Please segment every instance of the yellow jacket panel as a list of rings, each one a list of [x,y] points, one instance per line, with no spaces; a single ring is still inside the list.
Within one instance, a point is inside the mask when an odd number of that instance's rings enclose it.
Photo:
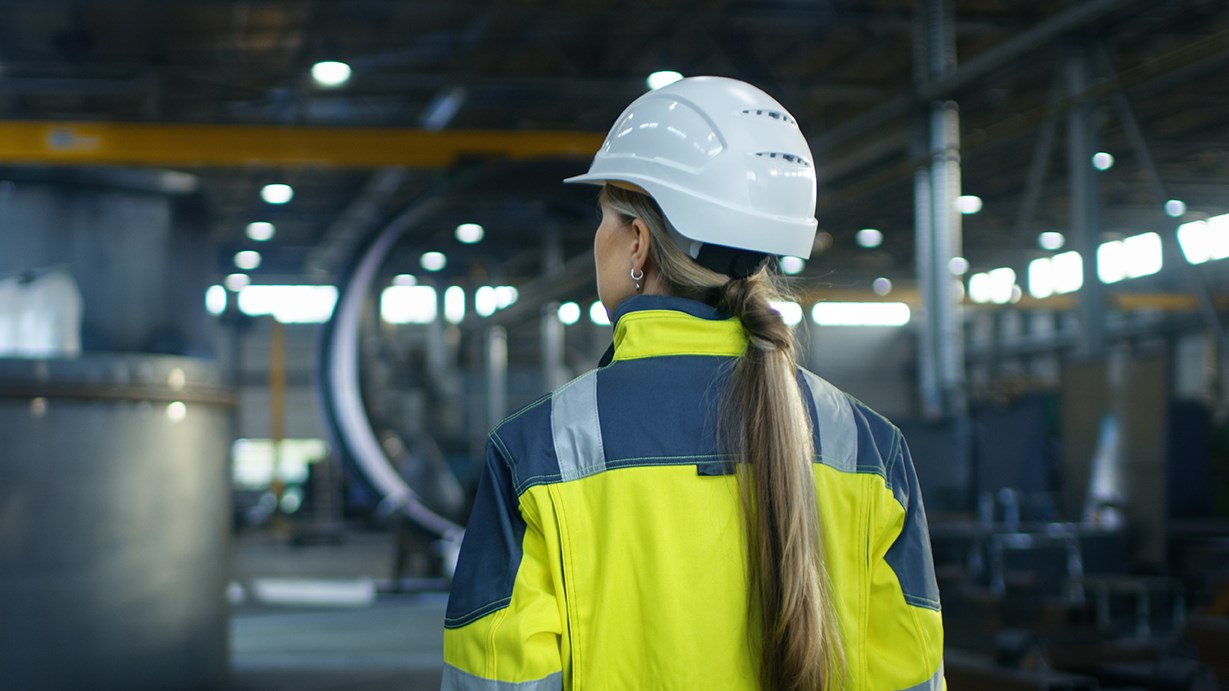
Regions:
[[[740,323],[701,303],[660,296],[634,296],[616,313],[614,359],[505,419],[490,435],[486,467],[460,556],[446,615],[444,689],[515,691],[629,689],[759,689],[756,663],[748,644],[746,549],[739,494],[730,459],[718,452],[716,415],[733,360],[747,347]],[[942,671],[943,630],[924,510],[911,458],[897,427],[812,373],[800,370],[799,381],[811,418],[817,455],[814,470],[825,557],[845,646],[847,691],[939,690],[945,688]]]

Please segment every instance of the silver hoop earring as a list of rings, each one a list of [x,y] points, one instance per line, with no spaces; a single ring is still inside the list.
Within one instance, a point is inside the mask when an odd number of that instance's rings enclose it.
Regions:
[[[640,281],[644,278],[644,274],[643,270],[638,270],[637,268],[633,267],[630,271],[630,277],[635,283],[635,291],[640,292],[642,288]],[[636,274],[639,271],[639,275]]]

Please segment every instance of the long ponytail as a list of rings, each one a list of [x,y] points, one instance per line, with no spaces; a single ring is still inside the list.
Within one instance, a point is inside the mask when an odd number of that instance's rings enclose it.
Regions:
[[[820,528],[812,464],[815,452],[811,428],[797,381],[793,334],[769,301],[778,294],[765,270],[746,279],[728,281],[723,293],[723,306],[740,319],[748,338],[748,346],[735,369],[725,407],[726,428],[736,432],[740,479],[747,527],[752,612],[759,616],[761,680],[764,689],[805,690],[840,688],[843,672],[840,636],[823,566]]]
[[[748,551],[748,608],[758,652],[761,687],[774,691],[815,691],[841,688],[844,675],[844,658],[838,625],[825,571],[812,465],[815,453],[811,427],[797,379],[793,333],[770,304],[782,294],[766,267],[748,278],[733,280],[695,264],[670,238],[666,218],[648,196],[606,185],[600,201],[629,220],[640,217],[651,231],[650,257],[668,293],[712,303],[740,319],[749,343],[736,365],[722,412],[728,450],[737,457]]]

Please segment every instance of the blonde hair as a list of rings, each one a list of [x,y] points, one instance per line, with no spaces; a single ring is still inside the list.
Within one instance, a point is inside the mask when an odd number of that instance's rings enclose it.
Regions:
[[[600,202],[627,220],[641,219],[651,232],[650,258],[668,294],[703,301],[739,317],[749,342],[746,350],[737,362],[722,411],[727,437],[724,445],[736,456],[748,547],[749,588],[748,608],[753,631],[758,631],[759,676],[764,689],[787,691],[834,689],[843,686],[844,658],[839,629],[822,556],[822,543],[812,465],[815,453],[810,421],[798,383],[793,333],[770,304],[784,294],[767,266],[745,279],[734,279],[700,266],[672,241],[669,225],[658,205],[647,195],[608,185],[601,192]]]

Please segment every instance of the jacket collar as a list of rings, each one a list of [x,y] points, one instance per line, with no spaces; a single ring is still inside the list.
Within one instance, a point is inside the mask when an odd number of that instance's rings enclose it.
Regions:
[[[675,355],[740,356],[746,348],[746,337],[738,320],[709,305],[688,299],[659,295],[644,295],[629,297],[617,307],[614,314],[614,341],[612,349],[602,361],[603,366],[612,359],[616,361]]]

